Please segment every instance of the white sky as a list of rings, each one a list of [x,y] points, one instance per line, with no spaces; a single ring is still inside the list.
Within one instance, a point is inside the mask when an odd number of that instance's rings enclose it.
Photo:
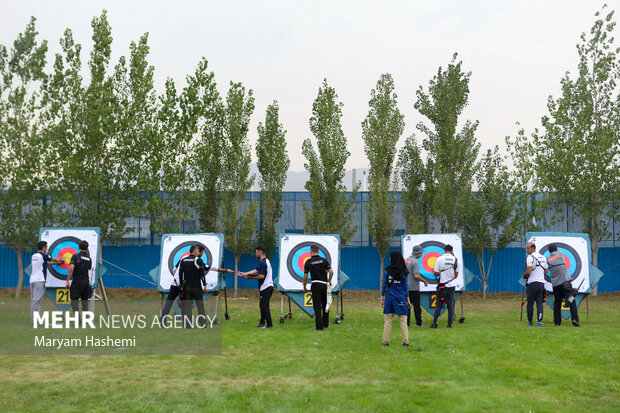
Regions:
[[[85,68],[92,45],[90,21],[106,8],[113,35],[113,64],[123,55],[128,55],[130,42],[149,31],[150,63],[155,67],[156,87],[161,93],[166,77],[173,77],[179,89],[185,86],[185,76],[193,72],[200,58],[205,55],[224,95],[231,80],[241,81],[255,92],[256,108],[250,130],[250,140],[253,147],[257,139],[256,126],[264,119],[266,107],[275,99],[279,100],[281,121],[286,128],[291,170],[303,170],[302,141],[311,135],[308,125],[313,102],[324,77],[335,87],[344,106],[343,126],[351,154],[346,168],[367,167],[361,135],[361,123],[367,113],[370,93],[381,73],[389,72],[394,77],[401,111],[405,114],[406,129],[401,141],[416,131],[415,126],[423,118],[414,110],[415,92],[420,85],[426,86],[439,66],[447,66],[454,52],[458,52],[466,71],[471,71],[470,103],[462,119],[480,120],[477,137],[483,150],[504,142],[504,136],[517,133],[516,120],[528,131],[539,125],[541,115],[546,114],[546,99],[551,94],[558,96],[560,79],[567,70],[574,73],[577,60],[576,45],[582,32],[589,30],[603,2],[570,0],[386,1],[183,1],[14,1],[0,0],[0,43],[9,47],[34,14],[41,37],[49,41],[48,63],[60,48],[58,41],[67,26],[73,30],[75,40],[83,45],[82,61]],[[611,0],[606,3],[620,13],[620,0]]]

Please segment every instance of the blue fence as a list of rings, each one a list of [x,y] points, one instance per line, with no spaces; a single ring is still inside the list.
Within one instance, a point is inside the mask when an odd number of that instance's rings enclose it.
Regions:
[[[156,245],[147,246],[103,246],[103,256],[108,272],[104,279],[107,287],[114,288],[132,287],[139,288],[154,288],[147,273],[160,262],[160,246]],[[376,249],[370,246],[344,247],[341,254],[341,269],[352,278],[346,288],[355,290],[364,289],[379,289],[379,255]],[[521,292],[521,287],[517,282],[524,269],[525,250],[521,248],[508,248],[495,254],[488,283],[490,293],[504,291]],[[620,248],[600,248],[598,256],[598,266],[605,274],[599,284],[599,292],[620,291]],[[0,288],[16,288],[18,275],[16,254],[11,248],[0,246]],[[256,259],[251,255],[244,255],[239,264],[239,270],[246,271],[256,267]],[[479,272],[475,256],[465,253],[465,266],[477,276]],[[227,268],[234,268],[234,256],[226,249],[223,266]],[[239,288],[256,288],[256,281],[238,278]],[[476,279],[467,288],[471,291],[482,291],[481,283]],[[271,260],[275,277],[278,272],[279,256],[275,255]],[[30,254],[24,254],[22,259],[25,269],[30,263]],[[227,275],[228,284],[232,287],[234,280],[232,275]],[[27,275],[23,284],[27,286],[29,281]]]

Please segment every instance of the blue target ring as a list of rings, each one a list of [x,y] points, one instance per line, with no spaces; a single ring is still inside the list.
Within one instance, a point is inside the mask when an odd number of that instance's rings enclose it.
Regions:
[[[567,271],[571,281],[573,281],[578,278],[581,272],[582,267],[582,263],[581,259],[579,255],[574,248],[564,243],[555,243],[558,248],[558,252],[562,252],[568,260],[567,265]],[[550,255],[547,244],[539,251],[547,260]],[[546,274],[545,279],[550,282],[550,277]]]
[[[78,253],[79,253],[79,243],[81,240],[75,237],[68,236],[66,237],[62,237],[53,242],[48,251],[50,256],[53,258],[61,258],[65,260],[64,264],[48,266],[48,272],[55,278],[65,281],[67,278],[70,265],[67,259]]]
[[[209,249],[203,244],[199,242],[191,241],[187,241],[180,244],[174,248],[169,256],[168,261],[168,267],[171,274],[174,274],[174,270],[179,261],[184,257],[189,255],[189,252],[192,245],[199,245],[203,247],[204,251],[201,257],[206,266],[211,266],[213,260],[212,255]]]
[[[310,249],[311,245],[317,245],[319,248],[319,256],[324,258],[331,263],[331,257],[328,250],[322,245],[316,242],[302,242],[291,249],[287,257],[287,261],[286,262],[289,273],[295,280],[303,282],[304,266],[305,260],[311,257]]]

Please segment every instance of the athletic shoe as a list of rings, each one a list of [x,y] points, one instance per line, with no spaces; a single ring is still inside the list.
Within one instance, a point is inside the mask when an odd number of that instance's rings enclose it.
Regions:
[[[580,326],[578,321],[573,320],[572,322],[573,326],[578,327]]]
[[[403,346],[408,347],[409,347],[409,343],[402,343]]]
[[[273,325],[269,326],[264,327],[269,329],[274,327],[273,326]]]
[[[531,327],[533,326],[533,323],[530,322],[529,324],[528,322],[528,326]]]
[[[539,322],[537,324],[538,327],[542,327],[543,323]]]
[[[447,328],[452,328],[452,326],[453,325],[449,324],[448,323]]]
[[[437,324],[433,324],[435,323],[431,324],[430,328],[432,328],[436,329],[438,327]]]
[[[424,324],[420,324],[420,325],[415,326],[417,327],[421,327],[422,328],[426,326]]]
[[[259,328],[265,328],[267,327],[263,324],[260,324],[255,327]]]
[[[387,343],[382,343],[383,346],[389,346],[389,342]]]

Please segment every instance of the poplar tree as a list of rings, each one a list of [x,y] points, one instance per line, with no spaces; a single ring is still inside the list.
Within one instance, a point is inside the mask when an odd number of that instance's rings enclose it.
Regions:
[[[47,171],[45,161],[50,158],[48,151],[49,146],[45,139],[47,135],[43,134],[39,114],[43,107],[41,85],[48,80],[44,70],[46,62],[47,41],[39,41],[35,23],[36,19],[32,16],[23,33],[20,33],[9,51],[4,45],[0,45],[0,240],[12,249],[16,254],[18,269],[16,296],[20,296],[23,283],[23,251],[30,248],[36,243],[40,226],[50,222],[44,200],[46,189]]]
[[[312,234],[318,234],[327,233],[340,234],[342,247],[346,245],[356,232],[357,227],[352,224],[352,220],[356,207],[355,199],[359,184],[354,187],[350,197],[346,192],[346,187],[343,182],[346,161],[350,155],[342,128],[341,121],[343,104],[339,102],[336,91],[324,79],[322,87],[319,88],[318,95],[313,104],[312,116],[310,120],[310,129],[315,138],[317,150],[315,150],[311,139],[305,138],[302,147],[302,152],[306,159],[305,167],[310,176],[305,185],[306,190],[310,193],[311,205],[303,204],[305,219],[305,232]]]
[[[261,203],[261,223],[259,237],[259,242],[267,249],[267,256],[273,257],[277,247],[277,236],[275,228],[276,223],[282,215],[282,191],[286,182],[287,173],[290,163],[286,146],[286,132],[279,120],[279,103],[275,101],[267,107],[265,123],[260,122],[257,129],[259,135],[256,148],[257,166],[260,173]]]
[[[394,90],[394,82],[390,74],[383,74],[378,81],[375,89],[371,90],[370,107],[369,112],[362,124],[364,147],[370,166],[368,181],[369,185],[369,198],[366,210],[369,234],[380,255],[379,284],[381,292],[383,277],[383,268],[385,256],[392,243],[392,239],[396,226],[394,215],[395,204],[393,179],[394,161],[396,154],[396,146],[404,130],[404,117],[398,108],[397,101],[397,96]]]

